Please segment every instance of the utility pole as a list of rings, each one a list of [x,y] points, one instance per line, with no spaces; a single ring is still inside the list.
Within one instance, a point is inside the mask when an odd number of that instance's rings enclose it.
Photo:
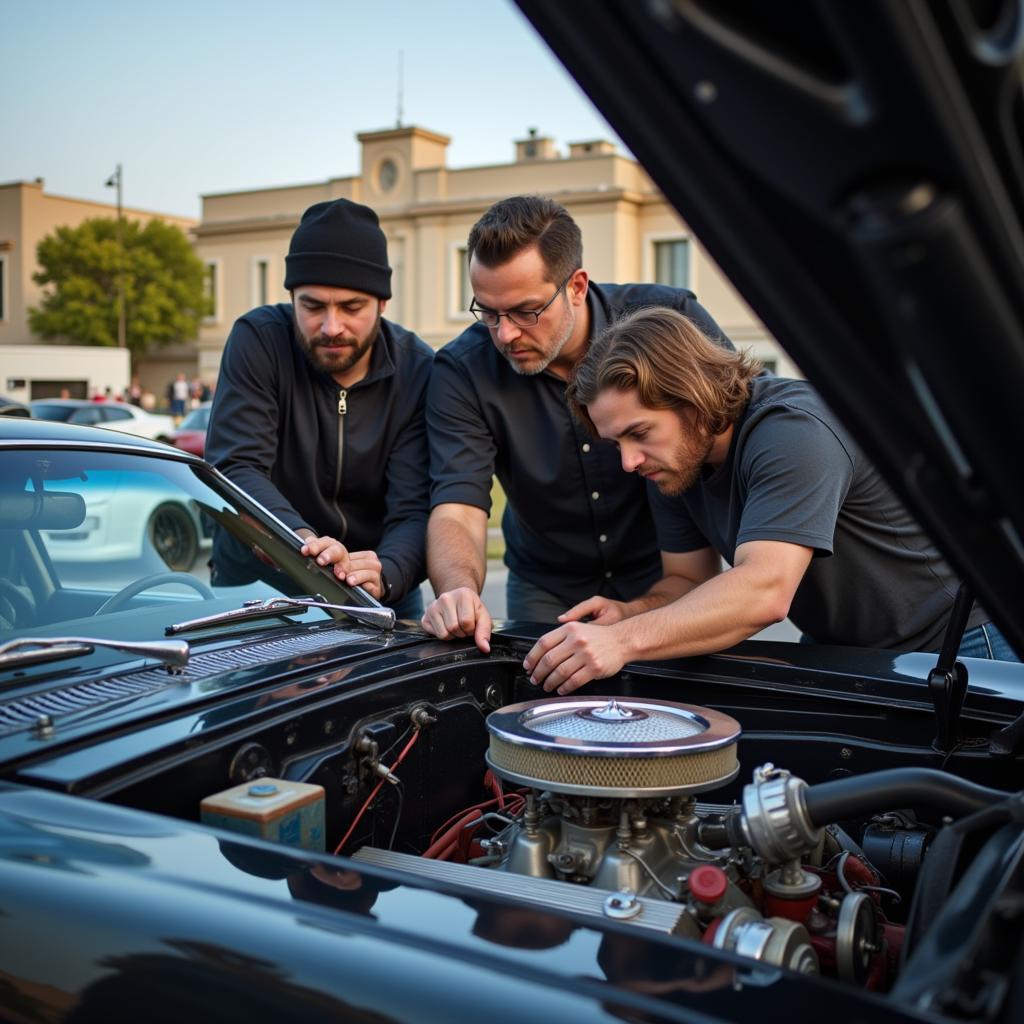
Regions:
[[[122,166],[119,162],[115,172],[106,182],[106,187],[116,187],[117,205],[117,223],[119,258],[117,285],[118,293],[118,348],[126,348],[126,322],[124,276],[124,267],[125,261],[122,198]]]

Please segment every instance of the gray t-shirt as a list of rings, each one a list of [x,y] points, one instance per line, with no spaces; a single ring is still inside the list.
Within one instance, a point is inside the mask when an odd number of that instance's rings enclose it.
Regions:
[[[763,374],[753,382],[751,400],[735,427],[727,460],[678,497],[649,495],[662,551],[685,552],[712,546],[732,565],[737,545],[756,540],[782,541],[814,548],[814,556],[791,604],[790,619],[815,642],[904,650],[938,650],[959,582],[950,567],[808,383]],[[973,626],[987,619],[976,607],[968,624]]]

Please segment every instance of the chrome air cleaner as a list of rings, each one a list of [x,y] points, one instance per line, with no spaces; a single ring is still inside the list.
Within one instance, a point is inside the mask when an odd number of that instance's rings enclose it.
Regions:
[[[491,739],[486,761],[497,774],[511,782],[562,794],[630,798],[696,793],[715,788],[731,780],[739,770],[736,748],[741,731],[739,723],[729,716],[709,709],[657,700],[599,697],[582,699],[567,697],[520,703],[494,711],[486,720]]]

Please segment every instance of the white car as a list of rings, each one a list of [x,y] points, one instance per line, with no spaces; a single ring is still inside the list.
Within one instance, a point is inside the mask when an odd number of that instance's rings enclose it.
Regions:
[[[134,405],[113,401],[95,402],[77,399],[38,399],[30,402],[31,414],[33,418],[107,428],[134,435],[169,443],[176,425],[170,416],[150,413]]]
[[[75,528],[43,531],[43,539],[51,559],[57,563],[132,562],[140,573],[166,569],[183,572],[191,571],[202,548],[209,548],[211,534],[208,526],[204,526],[196,502],[183,496],[180,489],[157,474],[92,470],[86,479],[69,488],[84,499],[84,518]]]

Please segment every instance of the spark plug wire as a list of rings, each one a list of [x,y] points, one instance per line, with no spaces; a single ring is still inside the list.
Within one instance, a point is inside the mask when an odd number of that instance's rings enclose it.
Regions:
[[[387,778],[382,776],[354,818],[347,831],[335,849],[333,854],[338,855],[379,792]],[[421,730],[417,727],[410,738],[388,770],[389,774],[393,774],[403,761],[420,736]]]

